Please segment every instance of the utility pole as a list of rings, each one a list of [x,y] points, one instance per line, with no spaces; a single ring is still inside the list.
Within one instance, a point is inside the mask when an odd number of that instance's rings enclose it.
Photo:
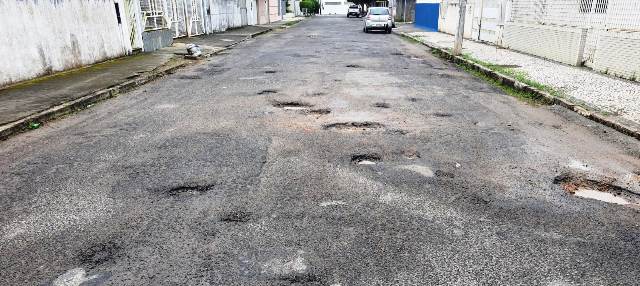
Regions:
[[[453,50],[453,55],[460,55],[462,51],[462,44],[463,40],[464,32],[466,9],[466,0],[459,0],[459,18],[458,29],[457,29],[455,42]]]

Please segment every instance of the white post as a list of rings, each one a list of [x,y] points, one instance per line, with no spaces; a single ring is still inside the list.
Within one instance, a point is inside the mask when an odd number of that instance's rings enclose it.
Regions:
[[[458,28],[456,33],[456,37],[454,46],[453,51],[452,50],[453,55],[460,55],[462,51],[462,45],[464,33],[464,27],[466,11],[466,0],[460,0],[459,5],[459,19]]]

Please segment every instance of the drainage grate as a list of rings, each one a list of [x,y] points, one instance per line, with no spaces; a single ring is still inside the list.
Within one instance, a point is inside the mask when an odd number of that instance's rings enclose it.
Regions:
[[[323,125],[324,130],[325,129],[350,130],[361,130],[378,129],[383,128],[385,127],[382,123],[365,121],[363,122],[342,122]]]

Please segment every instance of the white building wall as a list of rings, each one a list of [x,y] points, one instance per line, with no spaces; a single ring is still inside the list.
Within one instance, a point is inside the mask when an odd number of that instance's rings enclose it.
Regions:
[[[348,11],[348,7],[352,4],[351,3],[343,0],[321,0],[320,5],[321,3],[321,14],[324,15],[330,15],[335,14],[342,15],[346,15]]]
[[[249,1],[243,0],[210,0],[210,9],[211,29],[216,32],[228,30],[226,29],[231,28],[238,27],[242,26],[242,11],[241,7],[243,7],[240,2],[241,1],[245,2],[248,8],[253,4],[255,8],[256,3],[251,4]],[[255,22],[255,20],[250,20],[250,22]]]
[[[0,29],[3,39],[0,49],[0,86],[6,85],[48,74],[98,62],[124,55],[131,51],[131,45],[126,28],[118,24],[113,0],[96,0],[92,1],[76,0],[57,1],[43,0],[27,0],[23,1],[0,1]],[[124,5],[120,4],[122,21],[125,22]]]

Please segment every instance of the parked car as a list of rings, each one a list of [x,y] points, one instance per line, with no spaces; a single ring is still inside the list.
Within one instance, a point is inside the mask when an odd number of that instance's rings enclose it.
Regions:
[[[373,30],[382,30],[387,33],[391,33],[393,25],[393,19],[390,12],[389,8],[385,7],[370,7],[364,21],[364,26],[363,31],[366,33]]]
[[[347,16],[348,18],[352,16],[359,18],[361,17],[362,13],[360,6],[356,5],[351,5],[350,7],[349,5]]]

